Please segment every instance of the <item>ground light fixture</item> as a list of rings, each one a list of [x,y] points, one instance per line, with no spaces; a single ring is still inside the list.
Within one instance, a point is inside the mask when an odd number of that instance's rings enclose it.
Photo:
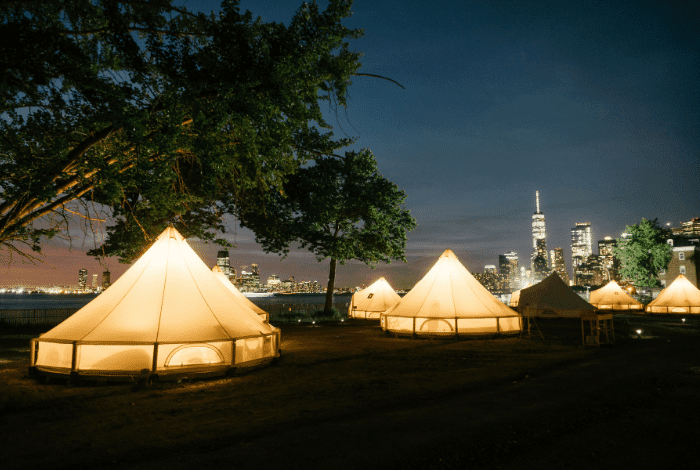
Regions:
[[[637,329],[636,332],[638,336],[641,336],[642,331],[641,329]]]

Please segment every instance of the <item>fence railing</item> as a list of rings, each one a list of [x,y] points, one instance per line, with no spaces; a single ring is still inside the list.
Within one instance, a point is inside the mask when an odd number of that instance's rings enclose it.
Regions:
[[[15,325],[56,325],[63,321],[79,310],[79,308],[64,308],[62,309],[10,309],[0,310],[0,323]],[[260,306],[270,314],[270,321],[274,322],[275,318],[284,318],[290,314],[303,314],[310,317],[319,311],[323,309],[323,304],[315,303],[290,303],[281,304],[272,304]],[[350,302],[336,302],[333,306],[342,316],[346,314]]]

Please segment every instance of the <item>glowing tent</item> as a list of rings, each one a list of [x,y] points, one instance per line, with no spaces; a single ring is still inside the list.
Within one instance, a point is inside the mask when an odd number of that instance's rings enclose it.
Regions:
[[[233,368],[269,362],[279,355],[280,331],[265,322],[224,287],[174,228],[167,228],[156,240],[149,250],[110,287],[88,304],[63,322],[31,342],[30,370],[46,375],[69,375],[75,377],[125,378],[147,374],[152,378],[222,374]]]
[[[517,307],[519,302],[521,290],[518,290],[511,293],[511,297],[509,301],[509,306],[513,308]]]
[[[591,311],[595,311],[595,307],[588,303],[577,294],[568,286],[564,282],[556,272],[552,272],[549,276],[540,282],[530,287],[521,290],[518,305],[518,311],[524,314],[528,308],[530,316],[558,317],[572,317],[579,318],[582,313]]]
[[[265,311],[256,305],[241,293],[229,280],[218,265],[212,268],[212,271],[217,279],[238,299],[240,303],[246,306],[257,314],[265,321],[269,321],[269,314]]]
[[[691,283],[685,276],[681,274],[666,288],[660,292],[656,299],[649,303],[646,307],[646,313],[683,314],[700,314],[700,290]]]
[[[374,319],[379,319],[381,314],[397,303],[401,298],[393,289],[383,276],[378,280],[368,287],[353,294],[348,311],[349,318]]]
[[[452,251],[447,249],[431,269],[397,304],[381,315],[382,330],[403,334],[428,335],[474,335],[519,333],[521,326],[521,316],[498,300],[476,280],[460,262]]]
[[[590,293],[590,304],[601,310],[633,310],[644,311],[644,305],[633,298],[614,281],[610,281],[607,285],[596,290]]]

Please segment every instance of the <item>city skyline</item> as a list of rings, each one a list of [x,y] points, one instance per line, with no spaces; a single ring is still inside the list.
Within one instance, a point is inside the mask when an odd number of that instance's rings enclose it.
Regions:
[[[547,248],[563,247],[567,269],[571,274],[570,229],[580,222],[591,221],[593,244],[607,236],[618,238],[626,226],[654,218],[674,226],[700,215],[698,162],[700,154],[699,88],[700,44],[694,32],[694,16],[680,5],[635,2],[562,4],[556,3],[363,1],[353,3],[353,16],[344,22],[348,27],[364,29],[364,37],[351,42],[351,48],[363,52],[361,72],[389,77],[404,87],[372,77],[354,77],[346,113],[328,110],[327,119],[337,135],[357,138],[354,148],[370,148],[377,157],[380,172],[407,193],[406,205],[419,224],[408,236],[407,264],[396,261],[373,270],[354,260],[338,267],[337,285],[367,285],[383,275],[395,288],[412,287],[449,247],[471,272],[482,272],[485,265],[498,265],[498,255],[516,251],[522,264],[529,264],[532,242],[533,193],[539,190],[542,212],[546,214]],[[127,267],[110,258],[103,266],[82,253],[95,246],[76,224],[71,233],[72,242],[58,238],[45,243],[43,259],[35,266],[18,260],[0,267],[0,285],[75,284],[80,267],[99,274],[107,267],[117,280]],[[262,252],[251,233],[228,218],[226,239],[238,246],[230,249],[233,267],[257,263],[264,277],[270,274],[326,282],[329,261],[318,263],[312,254],[293,249],[286,260]],[[250,9],[255,17],[287,24],[301,2],[276,0],[264,2],[241,1],[241,10]],[[190,243],[209,266],[215,266],[218,246]],[[218,2],[190,1],[188,7],[213,10]]]
[[[28,287],[79,286],[81,278],[96,274],[100,275],[98,284],[102,285],[102,276],[106,270],[111,283],[131,266],[113,262],[107,267],[88,257],[82,251],[75,251],[63,253],[58,257],[62,265],[70,264],[75,268],[71,271],[62,270],[57,266],[50,270],[40,266],[34,266],[34,272],[26,268],[1,267],[3,274],[0,287],[10,287],[23,286]],[[229,248],[231,273],[234,269],[240,278],[242,270],[255,266],[263,285],[269,276],[275,275],[283,281],[292,277],[299,281],[318,281],[325,287],[323,275],[327,275],[325,262],[317,262],[312,254],[293,249],[289,254],[294,261],[290,263],[275,254],[263,253],[252,240],[242,238],[237,248]],[[373,270],[360,262],[352,262],[338,270],[339,277],[346,282],[335,283],[338,288],[349,288],[370,284],[383,276],[397,289],[409,289],[422,277],[416,269],[410,270],[411,266],[401,263],[400,267],[415,272],[418,277],[412,284],[399,284],[403,278],[411,282],[409,277],[393,276],[400,280],[396,285],[389,280],[397,264],[379,266]],[[456,253],[467,269],[474,274],[485,272],[486,265],[501,266],[501,257],[514,254],[518,258],[519,268],[531,269],[530,253],[510,250],[503,253],[494,253],[493,257],[484,257],[484,264],[480,265],[469,259],[464,260]],[[209,244],[189,240],[190,245],[207,265],[223,267],[222,256],[223,251],[219,245]],[[590,231],[591,254],[596,254],[600,249],[600,243],[605,242],[608,237],[618,239],[624,232],[624,226],[617,235],[595,235],[595,224],[585,222],[574,225],[585,225]],[[549,251],[553,252],[561,250],[567,275],[574,281],[571,244],[556,246]],[[39,273],[53,272],[53,276],[48,279],[60,279],[65,281],[41,283],[33,281]],[[419,259],[418,264],[427,267],[424,273],[437,261],[437,257],[433,260],[427,258]],[[669,222],[663,225],[679,228],[682,222],[690,221],[692,217],[674,224]],[[17,275],[21,273],[26,269],[30,272],[23,283]],[[524,238],[532,240],[532,230],[524,233]],[[555,270],[549,258],[548,259],[549,270]],[[350,273],[344,272],[344,268],[349,268]],[[300,267],[299,271],[294,271],[295,267]],[[568,256],[565,250],[569,246]],[[19,281],[13,282],[13,278]]]

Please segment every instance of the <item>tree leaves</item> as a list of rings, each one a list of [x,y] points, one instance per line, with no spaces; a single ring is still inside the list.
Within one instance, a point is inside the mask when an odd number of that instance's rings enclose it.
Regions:
[[[254,20],[250,12],[241,13],[235,0],[225,0],[219,17],[193,12],[165,0],[154,2],[126,0],[77,0],[69,2],[11,2],[0,5],[0,35],[16,39],[0,42],[0,54],[6,66],[0,84],[0,247],[26,243],[39,250],[38,238],[45,230],[62,231],[65,225],[52,225],[52,215],[65,215],[66,205],[75,199],[96,204],[110,213],[109,241],[97,251],[103,255],[117,254],[128,262],[170,222],[184,233],[212,240],[223,228],[222,217],[238,206],[250,210],[261,207],[259,196],[279,189],[286,178],[312,157],[331,154],[351,141],[336,138],[322,118],[320,100],[344,105],[351,75],[358,70],[360,53],[350,51],[346,41],[361,34],[340,24],[351,13],[349,0],[333,0],[324,12],[314,4],[304,4],[288,26]]]
[[[312,165],[299,170],[284,183],[282,192],[268,193],[261,211],[239,210],[240,223],[256,232],[256,240],[268,252],[287,253],[291,243],[295,242],[314,253],[319,260],[331,257],[343,262],[347,260],[359,260],[373,266],[380,262],[389,262],[394,259],[405,260],[406,232],[415,228],[416,223],[409,210],[401,207],[406,197],[405,193],[377,172],[376,159],[368,149],[357,152],[346,152],[344,158],[318,157]]]
[[[627,236],[617,239],[617,246],[612,248],[614,256],[620,260],[621,266],[620,274],[623,279],[631,279],[636,286],[647,287],[655,287],[659,285],[658,275],[660,271],[666,269],[672,256],[671,248],[667,243],[668,233],[658,225],[657,219],[651,220],[642,219],[641,223],[625,227]]]

